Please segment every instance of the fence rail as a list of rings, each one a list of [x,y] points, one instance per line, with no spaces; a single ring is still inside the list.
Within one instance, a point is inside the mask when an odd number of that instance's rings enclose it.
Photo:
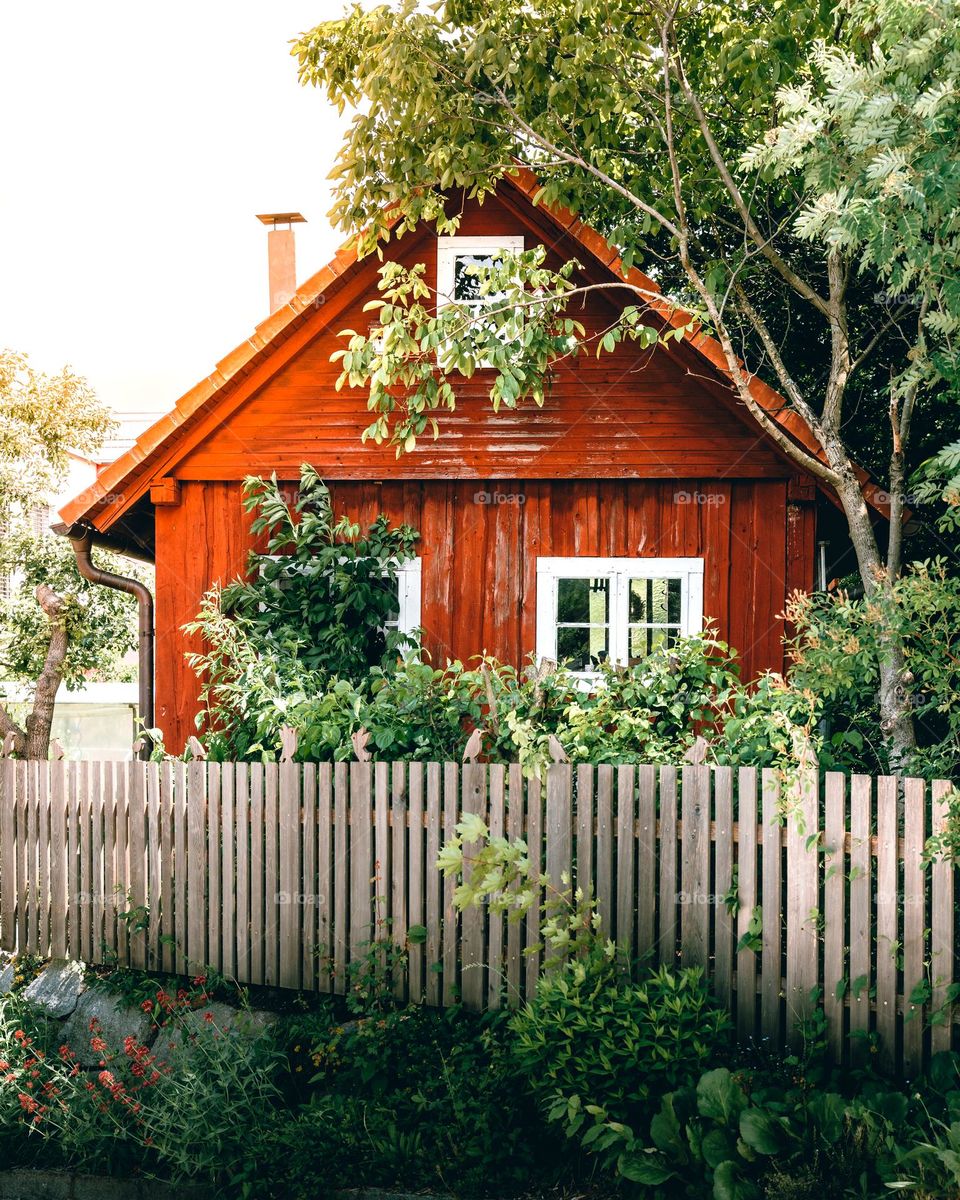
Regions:
[[[426,937],[410,945],[406,966],[393,965],[397,994],[432,1004],[513,1005],[532,993],[540,967],[535,914],[516,924],[488,911],[453,912],[453,884],[435,868],[439,850],[463,812],[480,812],[494,834],[527,840],[532,865],[558,883],[566,872],[597,895],[606,931],[633,954],[704,967],[741,1035],[787,1040],[821,989],[829,1043],[836,1058],[867,1056],[873,1040],[884,1065],[912,1077],[930,1055],[953,1044],[955,984],[959,983],[955,867],[947,859],[922,866],[924,844],[946,819],[949,783],[807,772],[788,785],[772,770],[699,766],[552,766],[544,779],[524,779],[518,767],[448,764],[45,763],[0,761],[0,946],[8,950],[188,973],[209,967],[244,984],[339,992],[348,985],[350,964],[367,959],[374,938],[405,945],[410,928],[425,927]]]

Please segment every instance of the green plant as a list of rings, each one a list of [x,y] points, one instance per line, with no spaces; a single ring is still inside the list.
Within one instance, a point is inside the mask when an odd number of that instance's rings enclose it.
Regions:
[[[540,979],[536,995],[512,1020],[515,1059],[549,1121],[561,1123],[568,1137],[575,1137],[609,1166],[621,1152],[626,1129],[644,1128],[663,1093],[685,1081],[722,1047],[729,1029],[726,1015],[712,1002],[699,970],[690,969],[674,972],[665,967],[644,971],[635,979],[612,964],[574,962]]]
[[[371,1186],[440,1187],[460,1195],[489,1194],[492,1188],[512,1193],[528,1182],[537,1170],[537,1161],[552,1144],[538,1129],[537,1117],[522,1089],[517,1089],[508,1018],[501,1013],[476,1017],[456,1008],[440,1011],[411,1006],[341,1023],[329,1011],[288,1028],[283,1038],[293,1048],[304,1045],[313,1024],[315,1035],[309,1054],[314,1069],[307,1101],[288,1128],[270,1136],[282,1144],[288,1172],[283,1179],[283,1195],[311,1197],[332,1186]],[[278,1180],[271,1180],[271,1194],[278,1194]]]

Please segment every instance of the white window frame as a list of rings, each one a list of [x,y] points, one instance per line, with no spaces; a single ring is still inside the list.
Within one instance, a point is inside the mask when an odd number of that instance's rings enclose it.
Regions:
[[[524,250],[524,235],[475,236],[440,236],[437,240],[437,311],[458,302],[454,294],[455,280],[455,260],[464,254],[489,255],[493,250],[514,254]]]
[[[629,657],[629,580],[650,578],[680,579],[681,587],[680,634],[686,636],[701,632],[703,622],[703,587],[704,559],[691,557],[666,558],[577,557],[537,557],[537,576],[536,656],[538,663],[544,660],[557,661],[557,615],[558,582],[562,579],[607,578],[610,584],[609,659],[613,665],[627,666]],[[598,679],[598,673],[586,671],[573,674],[588,681]]]

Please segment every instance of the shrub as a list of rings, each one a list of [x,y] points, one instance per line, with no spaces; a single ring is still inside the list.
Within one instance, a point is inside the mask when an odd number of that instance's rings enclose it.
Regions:
[[[441,1187],[461,1195],[520,1190],[534,1176],[536,1155],[548,1149],[551,1140],[538,1136],[536,1114],[514,1077],[507,1017],[495,1014],[475,1017],[457,1008],[439,1011],[412,1006],[339,1025],[327,1013],[315,1018],[318,1036],[309,1048],[312,1093],[290,1126],[269,1135],[285,1164],[282,1195],[312,1197],[338,1185]],[[303,1044],[309,1030],[301,1019],[294,1027],[294,1050]],[[280,1189],[274,1176],[269,1187]]]
[[[663,1093],[689,1079],[724,1042],[728,1018],[713,1004],[698,968],[674,972],[662,966],[634,980],[611,963],[599,967],[596,959],[573,962],[539,980],[537,994],[513,1019],[516,1061],[549,1120],[562,1122],[568,1136],[580,1136],[585,1146],[604,1152],[620,1147],[604,1135],[609,1121],[632,1129],[644,1127]]]

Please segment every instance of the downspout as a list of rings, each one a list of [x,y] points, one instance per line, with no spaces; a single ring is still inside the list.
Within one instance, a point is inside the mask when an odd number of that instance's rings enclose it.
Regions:
[[[118,575],[97,567],[92,560],[93,536],[89,526],[74,525],[66,532],[72,543],[80,575],[92,583],[108,587],[134,596],[138,603],[138,705],[139,715],[144,731],[154,727],[154,601],[150,590],[138,580]],[[149,738],[143,735],[140,758],[148,758],[151,750]]]

